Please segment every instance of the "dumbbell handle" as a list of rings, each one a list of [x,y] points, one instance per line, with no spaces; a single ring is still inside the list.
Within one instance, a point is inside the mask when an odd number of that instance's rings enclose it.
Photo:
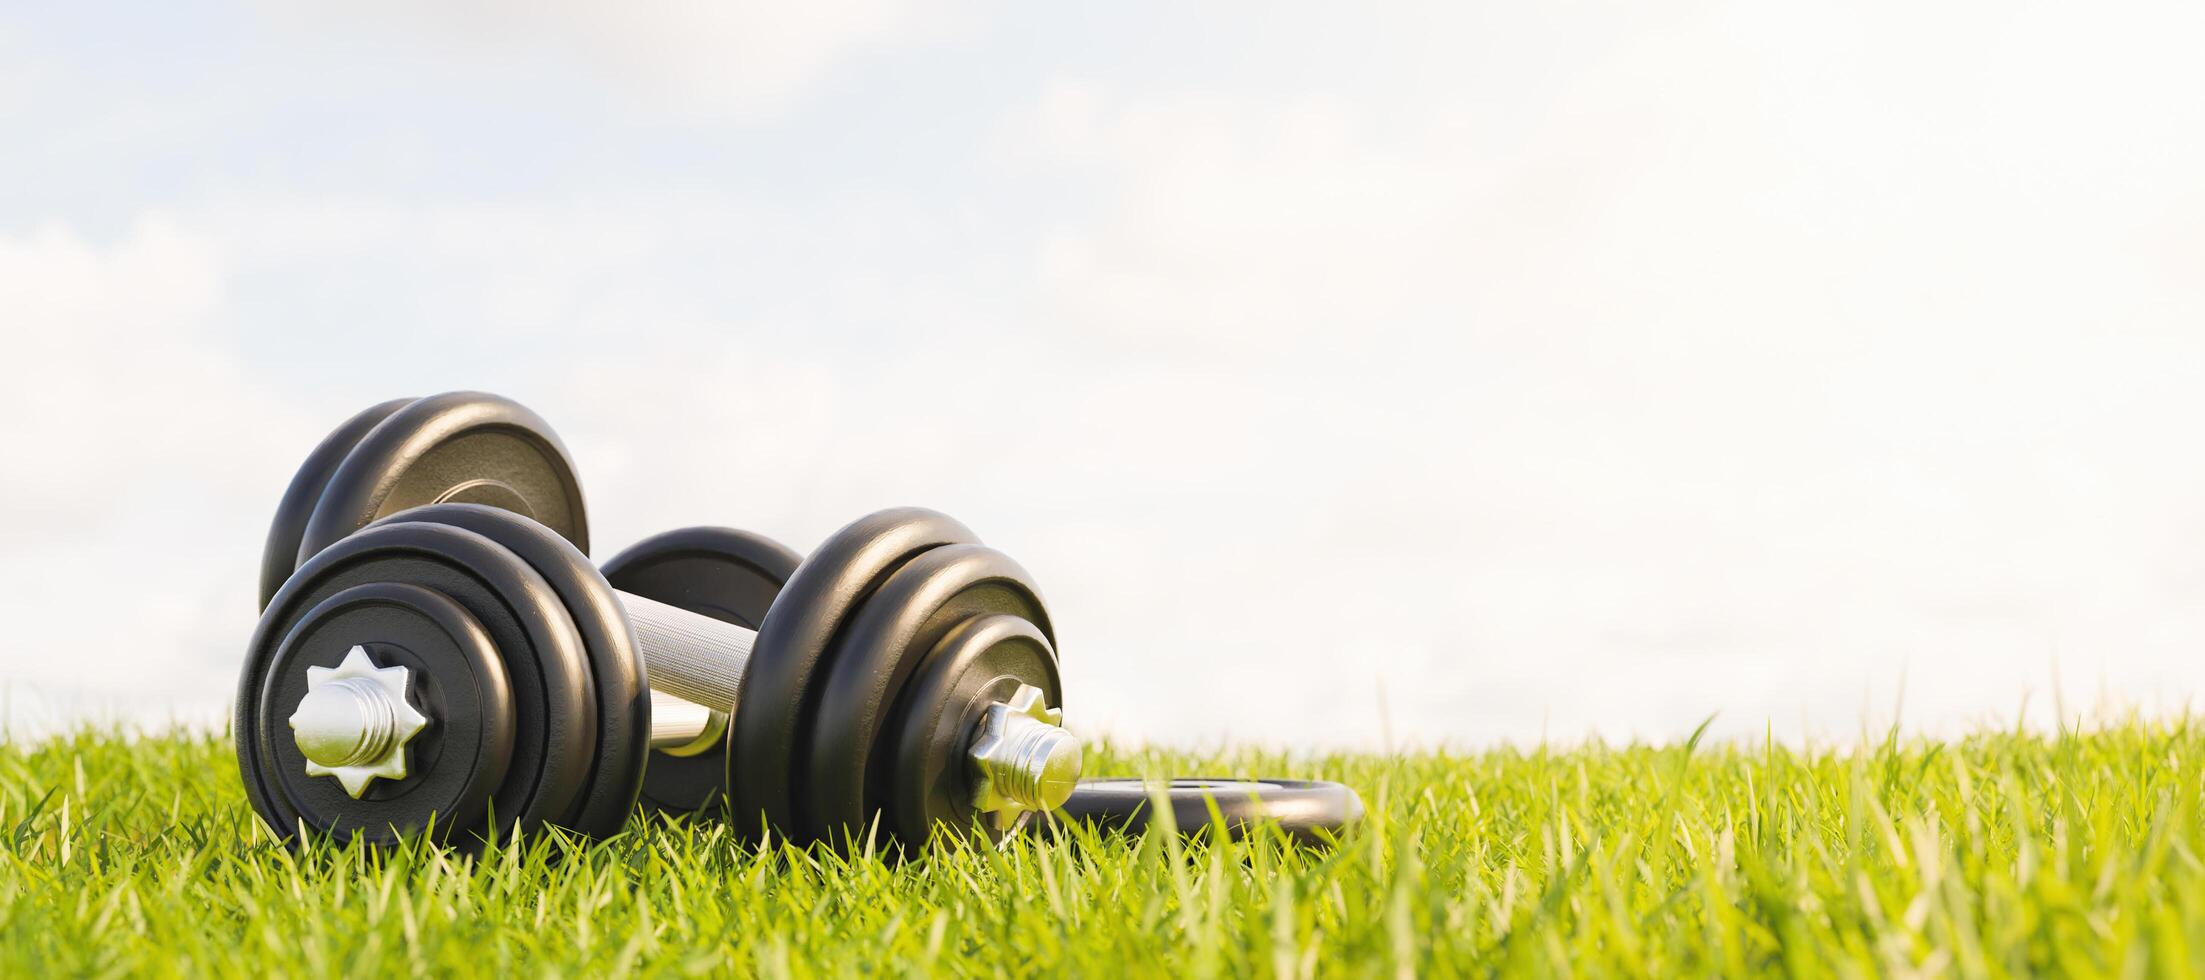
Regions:
[[[650,689],[726,714],[734,714],[740,681],[748,664],[757,636],[755,631],[634,594],[615,591],[633,629]]]

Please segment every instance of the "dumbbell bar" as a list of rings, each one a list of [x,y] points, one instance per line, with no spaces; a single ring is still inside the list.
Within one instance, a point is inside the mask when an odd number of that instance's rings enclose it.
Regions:
[[[598,834],[615,830],[633,804],[651,743],[677,749],[700,742],[715,716],[655,717],[653,690],[727,716],[726,780],[741,832],[769,826],[798,841],[852,839],[876,820],[898,840],[913,844],[944,822],[1001,836],[1033,809],[1060,803],[1078,773],[1078,740],[1055,725],[1046,705],[1062,698],[1046,616],[1025,573],[947,517],[920,510],[887,511],[849,525],[795,570],[757,632],[614,588],[568,543],[535,522],[490,507],[446,504],[401,513],[339,542],[309,559],[272,599],[247,659],[236,726],[249,797],[272,826],[395,839],[429,828],[492,840],[513,828],[555,823]]]
[[[757,637],[757,632],[618,590],[613,595],[634,632],[652,696],[651,746],[660,750],[690,746],[715,729],[724,730],[726,718],[736,710],[742,675]],[[346,652],[351,669],[330,670],[327,683],[313,684],[288,722],[311,775],[335,776],[357,800],[376,777],[404,779],[403,748],[427,723],[405,700],[406,667],[378,668],[357,645]],[[1060,806],[1078,778],[1080,743],[1078,738],[1058,725],[1062,711],[1039,707],[1039,689],[1024,686],[972,735],[970,754],[980,780],[996,788],[1006,802],[1025,811],[1047,811]],[[371,683],[359,674],[370,671],[397,672],[391,683]]]
[[[1220,826],[1235,840],[1277,832],[1300,844],[1320,847],[1333,845],[1364,816],[1364,804],[1356,791],[1339,783],[1280,779],[1182,778],[1157,783],[1132,777],[1082,780],[1063,807],[1051,813],[1044,827],[1054,832],[1066,825],[1086,823],[1107,831],[1136,837],[1146,833],[1158,812],[1170,813],[1172,825],[1183,835],[1198,836]]]

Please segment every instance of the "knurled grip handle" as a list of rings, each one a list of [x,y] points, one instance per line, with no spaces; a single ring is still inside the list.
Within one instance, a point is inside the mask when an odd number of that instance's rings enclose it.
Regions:
[[[634,632],[649,688],[731,715],[735,712],[737,692],[758,634],[752,630],[637,595],[616,591],[614,596],[623,607]]]

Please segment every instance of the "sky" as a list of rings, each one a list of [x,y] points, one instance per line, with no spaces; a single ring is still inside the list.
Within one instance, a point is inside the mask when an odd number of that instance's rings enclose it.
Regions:
[[[1131,741],[1324,748],[1678,739],[1708,719],[1720,737],[1847,740],[1894,723],[1932,735],[2130,710],[2174,714],[2205,692],[2205,453],[2205,8],[2195,4],[1969,3],[1172,4],[391,2],[347,8],[276,2],[0,8],[0,681],[0,728],[22,736],[81,722],[220,724],[254,618],[260,538],[294,466],[327,429],[374,401],[468,387],[504,393],[539,411],[566,440],[588,491],[595,556],[682,524],[740,525],[806,550],[861,513],[913,503],[952,513],[1034,573],[1056,617],[1072,727]]]

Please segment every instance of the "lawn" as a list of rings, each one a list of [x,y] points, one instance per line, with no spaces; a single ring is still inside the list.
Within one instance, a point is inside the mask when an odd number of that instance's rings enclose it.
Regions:
[[[1023,840],[1001,851],[951,847],[905,863],[736,844],[714,825],[636,821],[622,838],[589,845],[546,834],[474,859],[422,848],[383,853],[327,845],[293,853],[273,844],[244,805],[228,743],[196,735],[132,740],[97,734],[0,750],[0,974],[613,975],[624,973],[1229,975],[1692,974],[2168,975],[2205,967],[2205,869],[2198,803],[2205,735],[2189,724],[2127,721],[2060,736],[1988,733],[1949,744],[1895,740],[1800,750],[1756,745],[1619,746],[1319,757],[1102,752],[1090,772],[1300,776],[1344,780],[1363,791],[1371,816],[1337,851],[1297,850],[1269,840],[1204,847],[1172,838]]]

